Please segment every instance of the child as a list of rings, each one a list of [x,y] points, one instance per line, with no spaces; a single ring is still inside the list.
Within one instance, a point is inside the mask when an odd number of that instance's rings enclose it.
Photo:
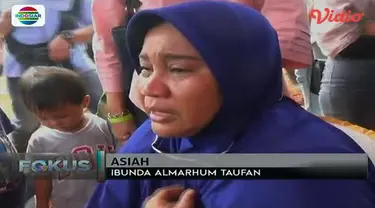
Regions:
[[[20,80],[20,91],[26,106],[34,113],[41,123],[41,127],[33,134],[28,144],[27,153],[57,153],[66,154],[82,152],[90,153],[94,153],[98,150],[114,151],[115,142],[114,138],[106,121],[88,112],[85,112],[90,102],[90,98],[85,88],[85,85],[81,77],[73,71],[57,67],[39,67],[32,67],[23,74]],[[54,208],[82,208],[91,195],[96,184],[96,180],[64,180],[60,181],[42,178],[44,179],[35,179],[36,203],[38,208],[48,208],[50,201]]]

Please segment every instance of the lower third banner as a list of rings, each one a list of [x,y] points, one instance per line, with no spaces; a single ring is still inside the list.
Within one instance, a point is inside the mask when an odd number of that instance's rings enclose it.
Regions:
[[[281,168],[270,168],[266,167],[258,168],[247,168],[243,167],[239,168],[232,167],[208,168],[187,167],[181,168],[162,167],[158,168],[154,167],[146,168],[105,168],[105,179],[116,179],[120,180],[127,179],[200,179],[204,180],[211,179],[237,179],[248,180],[271,179],[367,179],[367,171],[363,169],[348,169],[345,167],[341,168],[337,167],[307,167],[289,168],[285,167]]]

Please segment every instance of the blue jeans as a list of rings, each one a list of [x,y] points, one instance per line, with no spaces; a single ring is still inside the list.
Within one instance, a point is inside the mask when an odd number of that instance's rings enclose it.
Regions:
[[[322,115],[321,109],[319,103],[318,95],[310,91],[311,83],[311,78],[312,68],[308,68],[306,69],[299,69],[295,70],[296,79],[298,83],[299,83],[303,94],[304,102],[304,106],[306,110],[318,116]]]
[[[23,101],[20,92],[18,84],[19,78],[12,78],[8,77],[7,80],[8,90],[10,94],[12,101],[12,105],[15,116],[14,122],[15,128],[13,132],[9,134],[9,139],[13,142],[17,149],[19,153],[25,152],[27,147],[28,141],[32,133],[39,127],[39,123],[37,119],[33,113],[28,110]],[[92,112],[96,113],[97,109],[97,105],[102,94],[102,89],[100,81],[97,74],[96,70],[86,71],[82,76],[86,83],[91,97],[91,102],[89,107]]]
[[[319,99],[324,115],[347,121],[371,130],[375,130],[375,59],[365,60],[342,58],[337,58],[335,59],[328,59],[323,74],[321,88],[319,94]]]

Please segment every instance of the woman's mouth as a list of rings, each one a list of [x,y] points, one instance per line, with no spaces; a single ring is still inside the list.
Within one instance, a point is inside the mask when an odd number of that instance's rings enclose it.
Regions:
[[[166,123],[171,121],[172,119],[173,121],[173,114],[159,111],[150,111],[149,115],[151,120],[151,121],[159,123]]]

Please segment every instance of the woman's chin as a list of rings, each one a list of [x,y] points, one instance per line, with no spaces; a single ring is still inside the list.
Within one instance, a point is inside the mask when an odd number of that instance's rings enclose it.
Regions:
[[[160,137],[167,137],[165,138],[172,137],[182,137],[186,136],[186,130],[185,132],[181,125],[176,125],[172,123],[167,124],[163,124],[154,122],[151,123],[152,130],[154,133]]]

